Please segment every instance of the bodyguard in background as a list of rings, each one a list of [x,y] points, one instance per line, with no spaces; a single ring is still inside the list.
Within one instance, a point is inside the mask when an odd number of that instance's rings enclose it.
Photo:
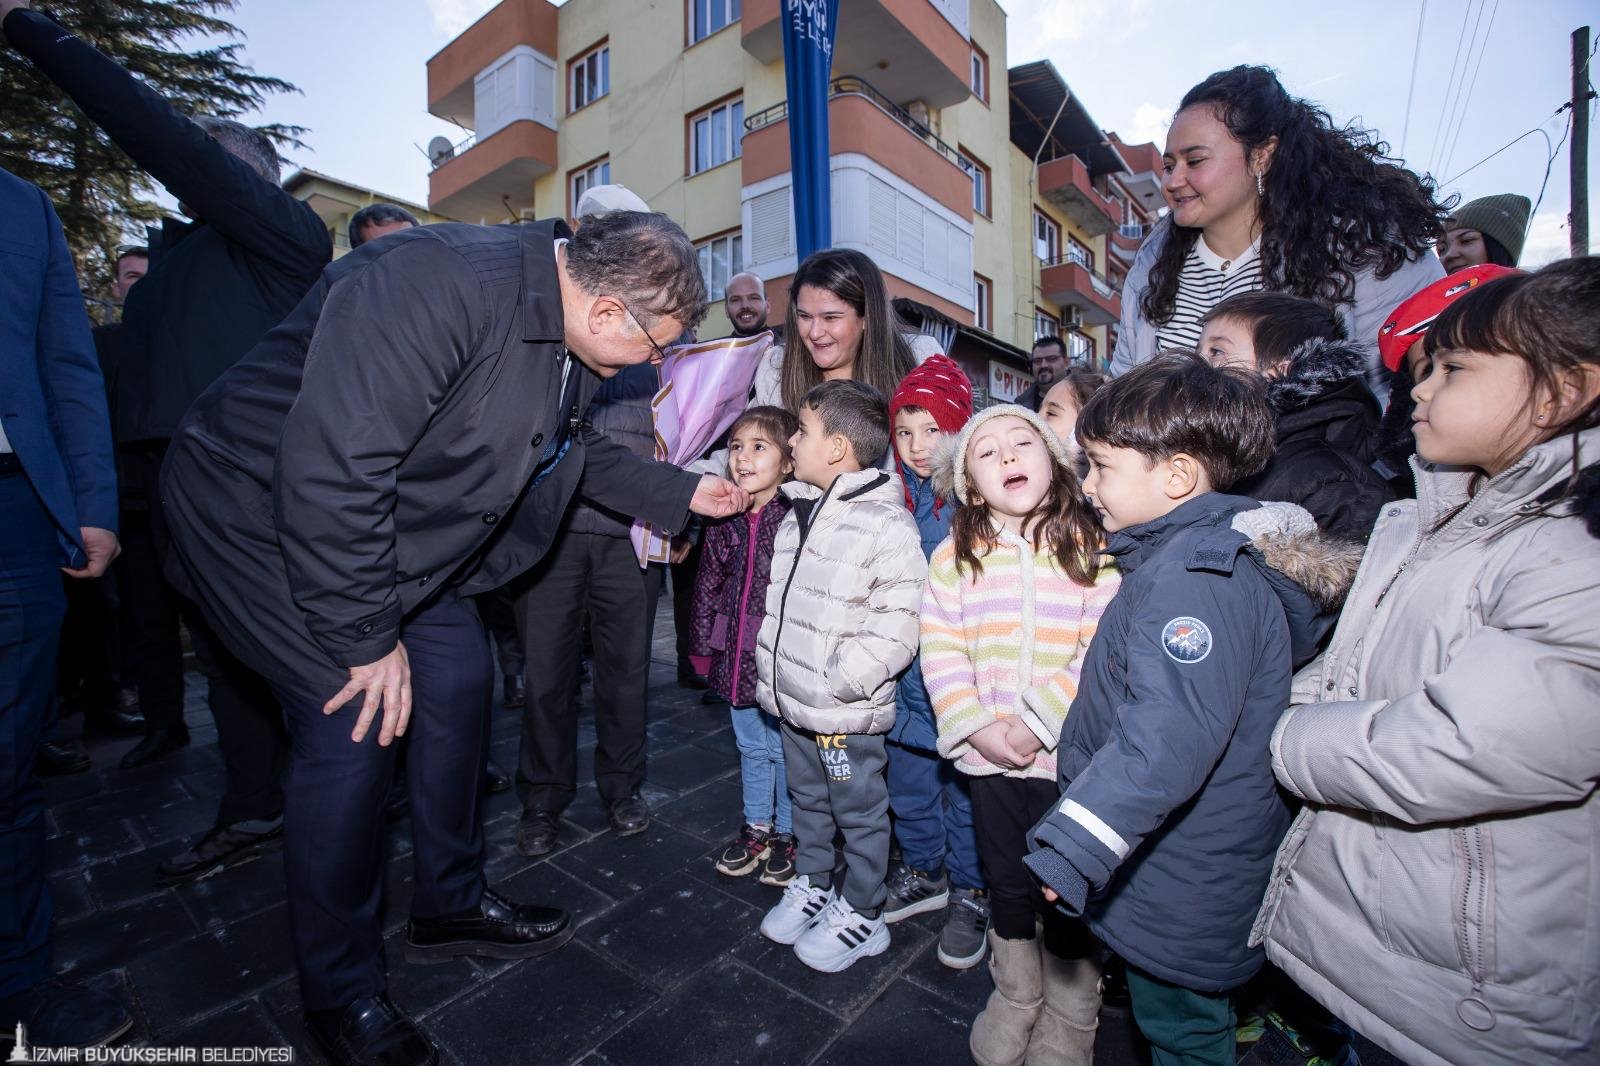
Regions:
[[[116,482],[105,397],[82,298],[60,224],[44,192],[0,169],[0,358],[0,569],[0,1030],[9,1035],[20,1021],[34,1043],[46,1046],[98,1046],[117,1038],[133,1024],[128,1013],[110,996],[55,982],[49,937],[53,911],[46,880],[44,802],[34,771],[35,751],[50,717],[60,626],[66,609],[60,572],[81,580],[100,577],[118,551]]]

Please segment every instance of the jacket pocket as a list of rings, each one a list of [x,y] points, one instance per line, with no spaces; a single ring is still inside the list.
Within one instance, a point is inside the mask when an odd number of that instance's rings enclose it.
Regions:
[[[1451,830],[1452,845],[1456,853],[1453,920],[1461,963],[1476,987],[1493,977],[1494,972],[1495,934],[1494,864],[1491,829],[1485,824],[1469,824]]]
[[[722,652],[728,651],[728,639],[729,619],[727,615],[719,613],[715,616],[710,636],[707,642],[707,646],[710,650]]]
[[[1477,947],[1476,933],[1470,943],[1464,935],[1463,920],[1469,909],[1477,921],[1476,905],[1467,898],[1482,887],[1477,874],[1465,870],[1466,851],[1457,842],[1458,829],[1435,828],[1419,829],[1401,826],[1382,816],[1375,816],[1382,830],[1379,836],[1378,917],[1382,938],[1391,951],[1460,973],[1469,973],[1466,956]]]

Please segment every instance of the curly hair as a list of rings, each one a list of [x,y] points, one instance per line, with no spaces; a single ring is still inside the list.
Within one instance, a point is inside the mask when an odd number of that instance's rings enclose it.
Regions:
[[[1335,306],[1353,300],[1355,271],[1371,267],[1381,279],[1432,247],[1443,233],[1442,220],[1453,201],[1439,202],[1432,179],[1409,171],[1388,155],[1389,147],[1372,132],[1355,125],[1336,127],[1326,109],[1289,94],[1269,67],[1241,65],[1209,76],[1183,96],[1179,110],[1208,105],[1248,156],[1277,137],[1258,207],[1261,237],[1260,258],[1265,287]],[[1168,223],[1166,240],[1156,258],[1139,307],[1148,322],[1167,322],[1174,314],[1181,270],[1202,231]]]

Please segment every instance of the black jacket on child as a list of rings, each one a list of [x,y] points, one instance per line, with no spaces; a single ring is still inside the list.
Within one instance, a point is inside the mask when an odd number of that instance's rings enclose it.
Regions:
[[[1271,768],[1269,739],[1289,699],[1292,669],[1312,656],[1354,571],[1360,551],[1318,535],[1305,511],[1281,504],[1263,505],[1235,496],[1208,492],[1153,521],[1113,533],[1107,542],[1124,578],[1091,643],[1058,751],[1062,801],[1033,831],[1028,866],[1102,941],[1131,964],[1165,981],[1200,991],[1222,991],[1242,984],[1260,968],[1264,954],[1247,943],[1291,811]]]
[[[1366,356],[1359,348],[1344,342],[1317,341],[1303,346],[1289,360],[1284,375],[1269,382],[1269,396],[1277,416],[1277,451],[1264,471],[1231,487],[1233,493],[1259,500],[1297,503],[1310,512],[1322,533],[1366,543],[1382,506],[1396,498],[1386,479],[1373,467],[1381,409],[1365,382]]]

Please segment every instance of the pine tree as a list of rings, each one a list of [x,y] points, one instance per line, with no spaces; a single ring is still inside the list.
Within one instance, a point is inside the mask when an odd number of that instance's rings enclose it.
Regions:
[[[60,216],[87,297],[104,309],[116,250],[127,243],[143,243],[143,224],[161,219],[162,211],[151,198],[155,185],[71,100],[15,51],[0,48],[0,166],[47,192]],[[285,80],[257,74],[239,58],[241,32],[221,16],[235,8],[237,0],[57,0],[33,4],[144,81],[186,114],[231,117],[256,109],[271,94],[299,91]],[[259,127],[279,143],[298,144],[303,127],[272,125]],[[189,51],[183,46],[197,37],[199,46]]]

